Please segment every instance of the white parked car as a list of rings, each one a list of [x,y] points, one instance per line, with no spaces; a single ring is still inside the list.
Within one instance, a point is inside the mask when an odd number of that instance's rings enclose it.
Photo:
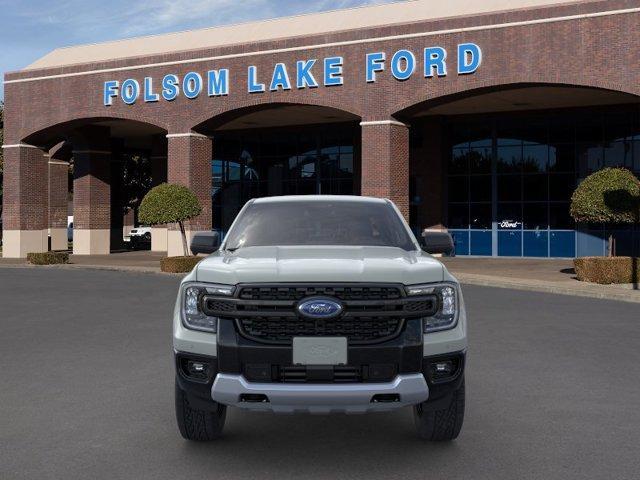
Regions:
[[[383,411],[412,406],[419,436],[428,440],[451,440],[457,438],[463,423],[465,399],[464,373],[467,344],[467,320],[460,285],[440,262],[423,250],[395,205],[388,200],[350,196],[288,196],[252,200],[242,209],[221,246],[214,234],[210,250],[217,251],[202,261],[182,281],[174,311],[173,332],[176,371],[175,404],[179,431],[188,440],[212,440],[222,433],[227,407],[282,413],[359,413]]]
[[[124,241],[129,243],[129,246],[132,248],[142,245],[150,245],[151,241],[151,227],[144,226],[140,226],[132,229],[129,233],[129,235],[124,237]]]
[[[142,226],[134,228],[130,232],[130,237],[147,237],[149,240],[151,237],[151,227]]]

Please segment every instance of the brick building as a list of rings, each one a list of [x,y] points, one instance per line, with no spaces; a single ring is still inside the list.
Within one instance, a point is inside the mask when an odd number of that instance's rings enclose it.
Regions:
[[[458,255],[561,257],[606,252],[604,226],[574,225],[567,212],[571,193],[578,181],[603,166],[620,165],[640,171],[640,32],[640,4],[634,0],[572,1],[552,0],[452,0],[445,2],[418,0],[54,50],[23,70],[5,75],[4,257],[20,257],[49,248],[66,248],[66,162],[74,158],[74,254],[108,254],[123,230],[118,191],[123,153],[142,151],[152,162],[152,181],[184,184],[195,190],[205,210],[189,227],[189,231],[226,229],[242,204],[254,196],[319,193],[372,195],[393,199],[416,230],[445,227],[454,234]],[[180,253],[178,231],[154,228],[152,249]],[[618,250],[637,248],[638,234],[631,229],[618,232]]]

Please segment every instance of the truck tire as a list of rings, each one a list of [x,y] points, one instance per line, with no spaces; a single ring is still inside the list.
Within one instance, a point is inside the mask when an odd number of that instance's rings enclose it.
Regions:
[[[450,404],[445,408],[438,410],[429,409],[428,402],[414,406],[414,420],[418,434],[422,439],[430,441],[450,441],[457,438],[462,427],[464,417],[465,401],[465,385],[463,379],[462,383],[458,389],[453,392]]]
[[[209,441],[217,439],[221,436],[225,422],[226,416],[226,406],[212,401],[212,405],[210,410],[205,410],[192,407],[185,392],[181,390],[176,381],[175,390],[175,404],[176,416],[179,430],[183,438],[187,440],[198,441]]]

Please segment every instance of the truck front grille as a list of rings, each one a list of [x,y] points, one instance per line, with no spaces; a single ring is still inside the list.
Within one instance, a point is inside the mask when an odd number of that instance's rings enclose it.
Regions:
[[[347,337],[349,344],[367,344],[384,342],[400,335],[407,318],[431,316],[438,310],[438,300],[434,294],[417,297],[407,297],[402,285],[386,284],[292,284],[260,285],[239,285],[233,298],[225,297],[205,296],[202,301],[203,310],[208,315],[235,320],[238,332],[246,338],[262,343],[279,344],[291,344],[294,337],[317,336],[334,336]],[[296,308],[300,301],[310,297],[327,297],[339,300],[343,306],[343,311],[337,318],[311,319],[300,315]]]
[[[356,300],[381,300],[398,299],[402,297],[404,292],[401,287],[397,286],[382,285],[283,285],[275,286],[240,286],[238,297],[245,300],[284,300],[299,301],[306,297],[319,296],[324,296],[336,298],[343,301]]]
[[[299,318],[277,317],[255,317],[238,319],[237,324],[241,332],[246,336],[255,340],[270,343],[291,343],[293,337],[328,336],[348,337],[349,343],[371,343],[384,341],[390,339],[399,334],[403,324],[403,318],[369,317],[360,317],[338,318],[326,320],[314,320]]]

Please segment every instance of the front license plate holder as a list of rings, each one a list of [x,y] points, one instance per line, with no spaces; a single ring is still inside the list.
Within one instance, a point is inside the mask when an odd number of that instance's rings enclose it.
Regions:
[[[293,337],[293,365],[347,365],[347,355],[348,345],[346,337]]]

